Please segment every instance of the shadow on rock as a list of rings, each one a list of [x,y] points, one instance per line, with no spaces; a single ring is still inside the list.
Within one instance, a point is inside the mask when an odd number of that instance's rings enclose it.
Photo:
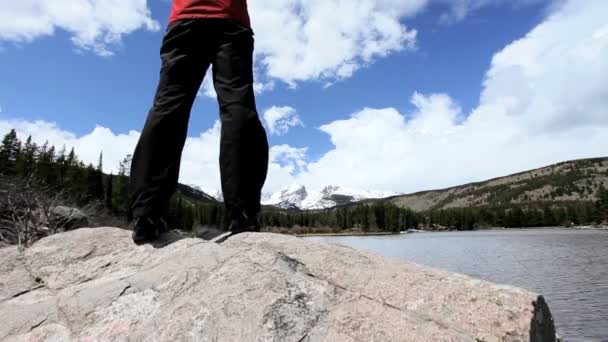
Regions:
[[[187,237],[176,231],[172,230],[161,235],[159,240],[149,243],[149,244],[155,248],[160,249],[168,246],[176,242],[184,239],[187,238]]]

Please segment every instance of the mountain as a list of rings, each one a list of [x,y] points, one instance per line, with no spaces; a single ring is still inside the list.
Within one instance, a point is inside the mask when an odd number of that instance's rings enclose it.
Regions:
[[[212,196],[215,200],[219,202],[223,202],[224,201],[223,194],[221,189],[216,190],[216,191],[215,195]]]
[[[178,183],[176,191],[185,197],[194,201],[195,202],[212,203],[216,203],[219,201],[212,196],[206,193],[199,187],[195,185],[187,185]]]
[[[601,186],[608,188],[608,157],[568,161],[511,175],[444,189],[425,191],[409,194],[401,194],[390,192],[362,190],[332,185],[317,191],[308,189],[302,184],[292,184],[282,190],[266,196],[262,201],[263,205],[272,206],[291,211],[325,209],[362,202],[370,203],[380,200],[417,211],[425,211],[431,209],[443,209],[488,206],[520,205],[568,202],[594,201]],[[185,196],[199,202],[217,203],[222,201],[221,191],[214,196],[205,193],[198,186],[179,184],[178,191]]]
[[[270,205],[284,209],[295,210],[309,210],[330,208],[341,205],[345,205],[368,199],[378,199],[396,195],[395,192],[372,191],[354,189],[337,186],[327,186],[319,191],[308,191],[304,185],[296,184],[292,184],[286,188],[273,194],[261,202],[265,205]]]
[[[594,201],[601,187],[608,188],[608,157],[568,161],[524,172],[480,182],[467,184],[446,189],[426,191],[392,197],[385,199],[401,207],[421,211],[432,209],[441,209],[484,206],[525,205],[536,203],[544,203]]]

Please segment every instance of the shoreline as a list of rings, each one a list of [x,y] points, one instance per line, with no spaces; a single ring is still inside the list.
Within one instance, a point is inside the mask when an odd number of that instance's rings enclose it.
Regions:
[[[457,232],[461,232],[457,230],[432,230],[416,229],[418,230],[404,231],[399,233],[387,232],[350,232],[328,233],[317,233],[295,234],[286,234],[297,237],[336,237],[351,236],[355,237],[378,236],[383,236],[400,235],[420,233],[434,233]],[[602,226],[598,227],[590,226],[575,226],[571,227],[525,227],[513,228],[497,227],[481,228],[468,231],[466,232],[483,231],[507,231],[512,230],[516,231],[527,230],[587,230],[608,231],[608,226]]]
[[[489,231],[496,230],[494,231],[523,230],[580,230],[608,230],[608,226],[600,226],[596,227],[592,226],[573,226],[569,227],[559,226],[553,227],[521,227],[509,228],[503,227],[499,227],[479,228],[472,231]],[[432,232],[430,231],[423,231],[426,232]]]
[[[338,233],[317,233],[295,234],[287,234],[296,237],[320,237],[343,236],[380,236],[395,235],[399,235],[402,233],[382,232],[369,232],[367,233],[363,232],[357,233],[359,232],[342,232]]]
[[[583,230],[608,230],[608,226],[601,226],[597,227],[589,226],[575,226],[573,227],[568,227],[565,229]]]

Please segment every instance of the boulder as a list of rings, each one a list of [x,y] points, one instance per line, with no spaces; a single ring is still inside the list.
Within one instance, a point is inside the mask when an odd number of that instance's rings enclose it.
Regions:
[[[61,228],[65,230],[71,230],[79,228],[87,227],[89,223],[88,220],[88,216],[78,208],[74,208],[63,206],[56,206],[50,209],[50,216],[49,218],[50,222],[53,226]]]
[[[348,247],[304,240],[288,236],[257,233],[237,235],[220,244],[170,235],[155,245],[136,246],[132,243],[129,231],[113,228],[79,229],[45,238],[21,253],[14,247],[0,249],[0,340],[13,341],[350,341],[556,341],[552,317],[543,297],[525,290],[491,283],[414,264],[386,259],[373,253],[357,251]]]

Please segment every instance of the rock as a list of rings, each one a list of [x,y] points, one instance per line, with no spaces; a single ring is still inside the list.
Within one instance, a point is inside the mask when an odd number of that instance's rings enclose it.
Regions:
[[[72,208],[64,206],[57,206],[50,209],[50,220],[53,225],[61,228],[65,230],[71,230],[79,228],[87,227],[89,223],[87,215],[80,210],[76,208]]]
[[[36,288],[42,286],[36,282],[35,277],[31,276],[31,275],[25,266],[22,256],[17,246],[11,246],[0,249],[0,304],[12,298],[15,298]]]
[[[23,341],[282,341],[555,341],[553,322],[547,305],[541,296],[521,289],[498,285],[460,275],[387,259],[372,253],[360,252],[344,246],[326,244],[273,234],[240,234],[220,245],[196,239],[168,239],[155,246],[136,246],[132,244],[129,231],[113,228],[78,229],[42,239],[21,254],[13,247],[0,250],[0,340]]]

